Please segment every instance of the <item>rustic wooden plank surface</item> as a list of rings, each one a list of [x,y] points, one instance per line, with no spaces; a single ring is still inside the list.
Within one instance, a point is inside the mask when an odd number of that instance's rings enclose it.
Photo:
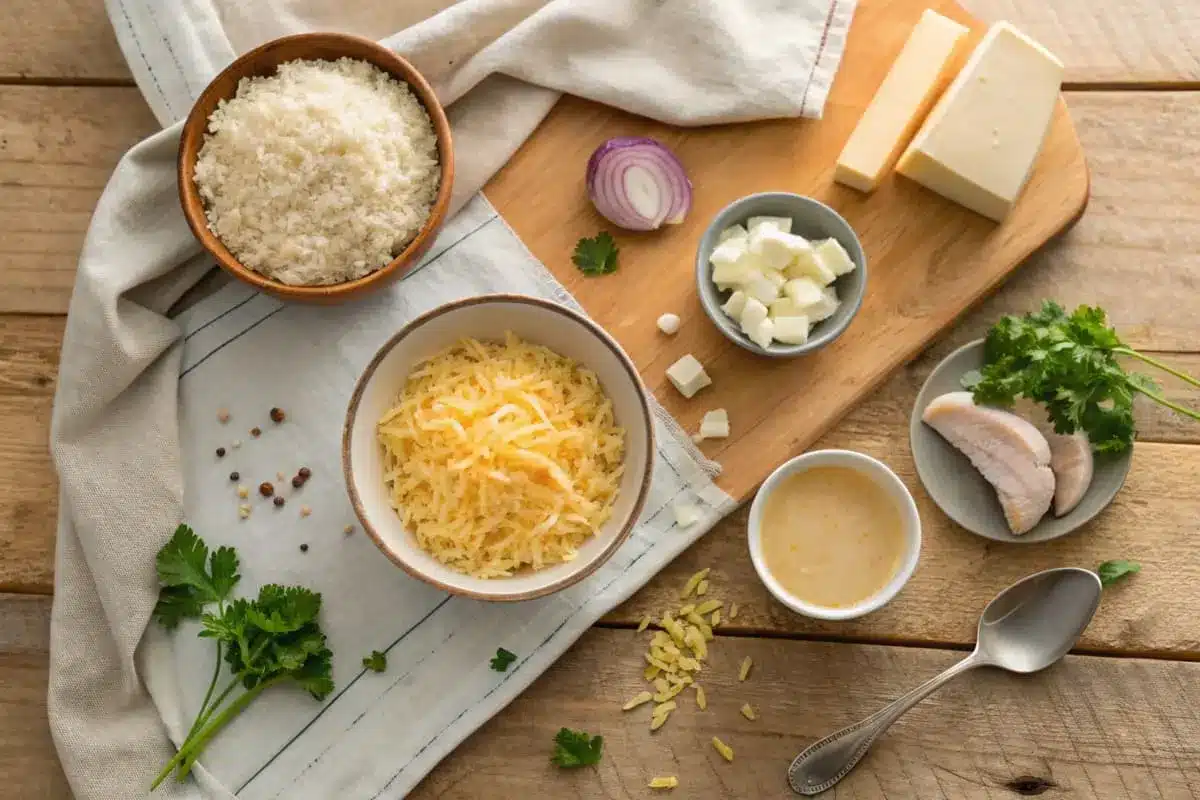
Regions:
[[[718,636],[702,678],[710,706],[699,712],[689,690],[665,727],[651,735],[645,708],[624,715],[618,706],[642,688],[640,655],[646,638],[630,631],[596,630],[591,631],[512,705],[465,742],[416,789],[413,798],[529,797],[639,798],[656,796],[644,786],[654,775],[677,775],[682,785],[670,796],[702,799],[733,797],[785,798],[784,768],[797,751],[821,736],[866,715],[962,656],[962,652]],[[1200,664],[1073,656],[1045,673],[1026,678],[981,671],[960,679],[908,713],[832,796],[852,798],[1006,798],[1020,795],[1022,787],[1043,786],[1047,797],[1111,800],[1195,797],[1200,781]],[[45,706],[47,599],[0,597],[0,772],[8,798],[51,800],[70,797],[48,735]],[[605,756],[597,768],[562,772],[547,763],[554,733],[563,725],[605,736]],[[722,762],[709,743],[715,734],[735,749],[734,763]],[[737,666],[745,655],[755,662],[749,681],[737,682]],[[758,721],[746,721],[737,710],[748,701],[759,713]]]
[[[1139,0],[1135,3],[1117,0],[962,0],[963,6],[984,21],[1006,19],[1023,28],[1059,56],[1067,66],[1067,80],[1073,83],[1170,83],[1200,80],[1200,6],[1177,0]],[[132,81],[131,75],[118,47],[101,0],[6,0],[0,7],[0,80],[95,82]]]

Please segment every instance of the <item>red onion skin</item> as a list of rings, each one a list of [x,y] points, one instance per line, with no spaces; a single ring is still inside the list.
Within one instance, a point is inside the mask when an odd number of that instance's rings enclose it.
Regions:
[[[662,224],[677,224],[683,221],[691,205],[692,184],[677,157],[662,143],[650,137],[614,137],[601,144],[589,158],[585,173],[586,184],[589,196],[599,212],[616,225],[631,230],[654,230]],[[662,187],[669,190],[671,205],[665,212],[664,219],[658,224],[639,215],[631,209],[604,208],[612,198],[608,194],[598,192],[597,180],[602,163],[624,148],[643,148],[653,153],[654,157],[667,163],[663,171],[671,185]],[[614,192],[620,198],[619,189]]]

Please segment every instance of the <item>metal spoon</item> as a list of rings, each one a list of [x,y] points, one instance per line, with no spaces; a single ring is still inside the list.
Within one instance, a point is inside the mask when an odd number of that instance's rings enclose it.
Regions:
[[[1037,672],[1053,664],[1067,654],[1089,623],[1099,605],[1102,587],[1097,575],[1087,570],[1075,568],[1059,568],[1036,573],[1017,582],[996,596],[985,609],[979,622],[976,647],[970,655],[944,672],[901,697],[871,716],[824,738],[803,751],[792,763],[788,771],[789,785],[800,795],[816,795],[832,787],[853,769],[877,738],[908,710],[951,679],[976,667],[991,666],[1022,674]]]

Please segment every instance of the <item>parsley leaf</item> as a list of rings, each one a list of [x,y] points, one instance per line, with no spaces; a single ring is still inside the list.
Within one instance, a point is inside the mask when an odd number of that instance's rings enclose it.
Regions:
[[[615,272],[617,268],[617,258],[619,251],[612,236],[608,232],[602,231],[592,238],[582,238],[577,242],[572,259],[573,263],[586,275],[593,276],[608,274]]]
[[[387,667],[387,658],[386,654],[377,650],[373,650],[369,656],[363,657],[362,661],[363,667],[378,673],[384,672]]]
[[[156,568],[162,590],[153,615],[166,629],[174,629],[183,619],[198,619],[207,605],[225,600],[239,580],[237,555],[233,548],[221,547],[210,555],[208,546],[185,524],[181,524],[157,555]]]
[[[1020,395],[1044,405],[1057,433],[1068,434],[1083,429],[1096,452],[1121,452],[1133,445],[1135,430],[1132,402],[1138,393],[1183,415],[1200,420],[1200,413],[1164,398],[1153,380],[1144,375],[1127,372],[1117,357],[1132,357],[1199,387],[1200,381],[1127,346],[1110,326],[1102,308],[1080,306],[1070,314],[1054,301],[1045,301],[1040,310],[1020,316],[1004,316],[988,331],[984,351],[985,365],[981,370],[964,375],[963,384],[980,404],[1010,406]]]
[[[555,735],[555,748],[551,758],[552,763],[560,767],[571,768],[596,764],[601,760],[603,745],[603,736],[590,737],[586,732],[572,730],[564,727]]]
[[[490,659],[490,668],[498,672],[506,672],[508,668],[518,658],[515,654],[503,648],[498,648],[494,657]]]
[[[1101,580],[1102,586],[1108,587],[1125,577],[1138,573],[1141,569],[1141,564],[1135,561],[1121,559],[1117,560],[1110,560],[1100,564],[1096,571]]]

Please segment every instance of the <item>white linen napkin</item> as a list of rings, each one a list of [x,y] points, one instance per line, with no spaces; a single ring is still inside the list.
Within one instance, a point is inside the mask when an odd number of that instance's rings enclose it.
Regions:
[[[156,595],[153,557],[178,521],[187,517],[211,543],[235,543],[243,557],[245,592],[266,580],[308,583],[326,593],[325,627],[333,638],[338,695],[323,706],[285,690],[266,694],[215,741],[197,773],[201,785],[168,783],[158,797],[261,797],[402,796],[445,753],[532,680],[596,618],[627,596],[731,507],[663,415],[652,503],[633,537],[602,571],[570,591],[517,607],[450,601],[392,569],[362,536],[338,539],[349,514],[333,473],[311,482],[313,517],[285,524],[262,508],[243,526],[209,453],[218,392],[239,418],[285,402],[275,392],[291,392],[293,437],[264,437],[249,471],[286,470],[300,458],[328,466],[350,378],[390,331],[417,312],[459,295],[511,288],[571,301],[481,198],[451,220],[423,269],[389,292],[338,310],[285,307],[234,287],[172,321],[164,314],[208,267],[177,210],[174,164],[178,124],[132,148],[118,167],[96,210],[81,259],[64,342],[51,436],[61,493],[49,700],[52,731],[72,789],[82,799],[140,797],[187,727],[205,684],[208,659],[190,630],[171,637],[145,632]],[[210,77],[236,53],[275,35],[320,25],[376,36],[406,28],[386,41],[430,76],[455,125],[458,172],[454,210],[460,209],[529,134],[564,90],[682,125],[819,113],[844,45],[854,0],[708,0],[584,0],[393,3],[376,0],[244,4],[231,0],[184,0],[167,11],[154,0],[108,0],[110,17],[139,84],[164,125],[179,120]],[[666,531],[661,509],[681,490],[705,502],[706,518],[687,533]],[[391,644],[389,672],[364,676],[352,668],[367,651]],[[500,677],[485,666],[496,646],[505,646],[525,659]],[[328,373],[316,387],[299,360],[298,342]],[[386,623],[361,617],[369,599],[399,609]],[[301,557],[294,537],[310,530],[310,553]],[[386,758],[371,747],[390,739]]]

